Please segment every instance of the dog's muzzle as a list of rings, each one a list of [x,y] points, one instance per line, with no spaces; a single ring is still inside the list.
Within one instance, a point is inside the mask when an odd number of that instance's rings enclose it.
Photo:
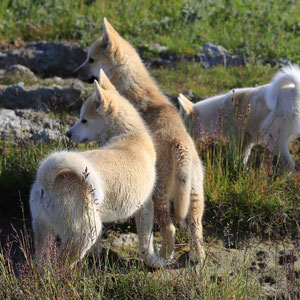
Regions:
[[[92,84],[94,81],[95,80],[99,81],[98,77],[93,76],[91,77],[87,80],[82,80],[88,83]]]
[[[72,135],[69,130],[66,134],[66,135],[70,140]]]

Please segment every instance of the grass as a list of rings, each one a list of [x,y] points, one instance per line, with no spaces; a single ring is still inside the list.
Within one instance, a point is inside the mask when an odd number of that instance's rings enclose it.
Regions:
[[[129,261],[111,259],[109,248],[101,254],[100,260],[96,257],[85,258],[71,270],[59,258],[53,248],[51,254],[53,258],[52,263],[48,262],[44,268],[37,268],[32,258],[32,240],[26,231],[21,235],[15,232],[15,240],[0,250],[0,299],[124,299],[184,299],[188,298],[213,299],[240,299],[244,297],[248,299],[260,299],[260,283],[250,275],[246,260],[241,269],[233,275],[225,272],[220,277],[214,267],[199,268],[198,266],[175,270],[171,273],[167,270],[162,269],[156,270],[150,270],[140,263],[138,256]],[[22,261],[16,267],[12,260],[12,243],[17,244],[23,257]]]
[[[276,70],[267,65],[262,65],[260,62],[252,63],[245,67],[226,67],[220,66],[210,69],[203,69],[200,65],[181,62],[174,68],[160,68],[152,70],[152,73],[163,90],[169,94],[178,96],[178,94],[190,90],[199,97],[203,98],[229,91],[235,88],[252,87],[269,83]]]
[[[14,39],[18,37],[26,41],[39,40],[75,40],[86,46],[92,42],[101,35],[103,16],[107,18],[125,38],[130,40],[135,46],[149,44],[157,42],[168,47],[170,51],[180,54],[196,54],[204,43],[209,42],[222,45],[233,53],[245,55],[249,57],[262,57],[271,59],[283,57],[288,58],[295,62],[299,61],[300,45],[300,28],[299,24],[300,12],[300,5],[298,1],[294,0],[283,1],[271,0],[264,1],[252,0],[243,1],[239,0],[228,1],[222,0],[198,1],[192,0],[177,0],[163,1],[147,0],[143,1],[133,0],[129,1],[119,0],[114,1],[104,0],[55,0],[51,1],[19,0],[3,0],[0,4],[0,34],[3,39]]]
[[[288,224],[291,228],[295,223],[293,219],[299,211],[295,211],[294,207],[300,207],[300,201],[298,196],[300,187],[297,177],[293,175],[289,177],[272,175],[274,170],[268,167],[273,163],[267,152],[260,149],[254,151],[254,155],[249,166],[244,170],[241,162],[234,159],[235,154],[223,143],[215,144],[208,135],[208,140],[199,144],[199,153],[206,167],[206,173],[205,190],[207,207],[205,220],[209,222],[211,214],[218,215],[219,221],[222,226],[228,223],[237,229],[237,225],[249,226],[248,220],[252,219],[252,226],[266,228],[280,207],[282,208],[282,213],[287,215]],[[162,68],[153,70],[153,75],[161,85],[162,89],[173,95],[191,89],[198,97],[202,97],[227,91],[236,87],[252,86],[268,83],[276,71],[269,66],[258,63],[244,67],[217,67],[205,71],[201,66],[184,63],[179,63],[176,68]],[[2,138],[0,140],[0,188],[7,190],[29,190],[39,163],[47,154],[55,149],[71,148],[75,146],[64,139],[60,142],[47,145],[25,140],[18,143],[10,143]],[[57,117],[60,121],[62,134],[66,131],[66,119],[68,115],[64,112],[57,111]],[[278,226],[282,228],[286,225],[279,221]]]
[[[2,0],[0,4],[0,39],[13,39],[20,38],[25,41],[47,40],[51,41],[74,40],[86,47],[102,33],[102,17],[106,17],[119,32],[136,46],[157,42],[167,47],[178,55],[196,54],[204,43],[209,42],[222,45],[235,54],[245,55],[251,58],[251,63],[245,67],[219,67],[204,70],[201,66],[182,62],[174,68],[159,68],[151,71],[164,91],[173,96],[189,90],[193,91],[196,99],[227,91],[233,88],[261,85],[269,82],[276,70],[258,62],[257,58],[277,59],[283,56],[299,63],[300,43],[300,3],[295,0],[282,1],[234,0],[185,1],[181,0],[160,1],[148,0],[141,1],[77,0],[46,1],[34,0]],[[164,269],[155,271],[147,269],[140,261],[138,255],[132,260],[111,259],[111,253],[104,251],[101,262],[86,258],[71,270],[62,263],[50,265],[42,274],[33,263],[33,244],[26,227],[21,233],[16,231],[12,240],[2,243],[7,231],[1,233],[0,260],[0,299],[183,299],[187,298],[208,299],[262,299],[262,283],[249,272],[250,260],[245,256],[243,267],[232,274],[229,270],[220,274],[218,268],[210,265],[202,269],[191,265],[183,269],[172,270]],[[276,175],[269,152],[256,148],[249,163],[244,169],[239,154],[239,146],[230,150],[220,140],[218,144],[208,137],[206,141],[196,144],[206,169],[205,191],[206,205],[204,220],[204,235],[228,236],[232,234],[237,241],[242,233],[246,239],[250,236],[269,238],[276,243],[288,236],[296,242],[300,229],[300,192],[299,175]],[[1,136],[0,141],[0,190],[2,199],[6,199],[9,204],[3,211],[14,216],[20,202],[16,192],[21,192],[23,203],[27,203],[30,188],[40,161],[55,149],[73,149],[73,145],[64,140],[52,144],[35,143],[27,139],[12,143]],[[187,233],[178,229],[177,242],[187,243]],[[65,114],[59,116],[62,134],[66,130]],[[291,281],[291,290],[296,290],[300,281],[296,278]],[[157,54],[148,48],[144,56],[149,57]],[[13,83],[15,78],[4,78],[2,83]],[[26,224],[30,219],[28,208],[25,207]],[[5,222],[7,216],[3,214],[0,221]],[[84,150],[98,146],[76,148]],[[300,273],[288,273],[295,276]]]
[[[7,299],[57,299],[124,299],[198,298],[205,299],[261,299],[261,283],[249,270],[249,262],[245,256],[245,266],[233,274],[230,270],[223,273],[210,265],[200,270],[193,266],[172,271],[165,269],[151,272],[139,262],[138,255],[131,262],[121,262],[117,260],[108,261],[109,253],[105,253],[101,263],[85,259],[72,270],[63,265],[53,265],[41,275],[34,265],[32,257],[33,250],[31,236],[11,242],[3,243],[0,249],[0,298]],[[296,238],[300,230],[299,224],[300,190],[299,178],[294,174],[289,177],[284,175],[276,176],[272,164],[272,159],[267,152],[257,148],[247,167],[243,168],[239,153],[239,147],[230,149],[220,141],[216,143],[207,136],[207,140],[198,144],[199,153],[206,167],[205,193],[206,199],[206,206],[204,218],[204,236],[212,235],[233,238],[236,242],[253,235],[278,241],[287,237]],[[176,68],[152,70],[155,77],[160,83],[163,89],[169,93],[175,95],[190,88],[199,97],[220,93],[235,87],[251,86],[267,83],[276,71],[267,65],[255,64],[239,68],[229,68],[219,67],[205,71],[199,66],[180,63]],[[21,140],[17,143],[8,141],[0,137],[0,190],[3,198],[8,197],[11,201],[14,212],[20,198],[10,199],[12,191],[19,191],[25,205],[28,200],[27,196],[40,162],[47,154],[55,149],[72,149],[74,145],[63,139],[59,142],[50,144],[36,143],[29,140]],[[65,112],[57,110],[54,117],[60,119],[62,136],[66,129],[66,120],[68,116]],[[187,233],[179,229],[176,239],[177,243],[187,243]],[[296,290],[297,278],[291,284],[291,290]],[[92,145],[78,148],[83,150],[98,146]],[[5,208],[8,215],[11,208]],[[25,217],[30,220],[28,211]]]

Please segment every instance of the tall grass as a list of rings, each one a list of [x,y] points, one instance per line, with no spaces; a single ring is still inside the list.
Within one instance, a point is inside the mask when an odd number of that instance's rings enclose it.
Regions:
[[[160,1],[150,0],[143,1],[133,0],[128,1],[120,0],[113,1],[107,0],[55,0],[51,1],[27,0],[3,0],[0,4],[0,34],[3,39],[13,39],[19,37],[27,41],[38,40],[75,40],[86,46],[101,35],[103,17],[107,17],[120,33],[136,46],[156,42],[167,46],[170,50],[180,54],[195,54],[204,43],[209,42],[222,45],[234,53],[254,57],[274,58],[285,57],[297,62],[300,58],[300,29],[299,25],[300,11],[299,1],[293,0],[283,1],[271,0],[263,1],[255,0],[239,1],[211,0],[207,1],[183,0]]]
[[[187,298],[214,299],[239,299],[243,298],[260,299],[260,289],[259,282],[250,276],[247,263],[235,274],[224,273],[220,276],[213,267],[207,267],[199,268],[199,266],[176,270],[172,272],[162,269],[151,271],[138,261],[138,257],[135,257],[135,261],[110,261],[110,254],[108,249],[100,258],[96,257],[86,258],[72,269],[61,263],[55,263],[55,253],[53,252],[54,263],[38,269],[34,263],[32,254],[28,245],[32,244],[29,236],[22,237],[16,235],[15,243],[17,243],[24,257],[23,261],[15,265],[11,258],[11,246],[0,250],[0,299],[8,299],[127,299],[183,299]]]

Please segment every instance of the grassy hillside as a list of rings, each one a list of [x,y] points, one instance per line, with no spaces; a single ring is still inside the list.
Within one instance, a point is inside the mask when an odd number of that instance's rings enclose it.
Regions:
[[[102,34],[102,17],[107,18],[123,36],[136,46],[157,42],[179,55],[196,54],[204,43],[209,42],[221,45],[233,53],[250,56],[250,65],[243,67],[218,67],[204,70],[201,65],[181,62],[175,67],[154,69],[150,71],[163,91],[173,96],[186,91],[191,91],[200,98],[227,91],[232,88],[261,85],[269,82],[277,70],[256,60],[261,57],[268,59],[288,58],[296,63],[300,63],[300,2],[296,0],[279,1],[273,0],[231,0],[186,1],[180,0],[159,1],[153,0],[43,0],[1,0],[0,5],[0,46],[2,41],[20,39],[26,42],[41,40],[53,41],[74,40],[86,47]],[[282,295],[281,282],[272,283],[272,273],[264,267],[258,271],[260,279],[252,272],[253,266],[246,253],[239,271],[221,270],[219,260],[207,262],[204,269],[191,265],[187,267],[152,271],[141,264],[138,255],[125,262],[120,259],[111,259],[111,255],[104,251],[100,265],[97,260],[85,259],[72,270],[59,263],[51,265],[42,273],[34,266],[32,236],[23,233],[6,241],[8,234],[12,232],[10,222],[21,224],[20,200],[25,204],[25,222],[30,225],[30,216],[27,205],[30,187],[34,179],[39,162],[55,149],[75,148],[81,150],[98,146],[93,145],[80,147],[65,140],[53,144],[36,143],[26,140],[11,144],[1,135],[0,140],[0,197],[5,205],[0,208],[0,226],[4,224],[0,242],[0,299],[7,299],[213,299],[262,299],[263,283],[271,281],[271,288],[279,299]],[[290,255],[300,255],[299,243],[300,221],[300,194],[299,173],[278,175],[272,155],[262,148],[256,148],[248,165],[244,168],[242,164],[239,144],[232,150],[220,141],[215,142],[208,135],[205,141],[196,144],[206,169],[205,184],[206,207],[204,217],[205,248],[209,236],[225,239],[233,237],[233,244],[243,237],[267,238],[273,243],[283,243],[287,237],[294,243],[294,252]],[[299,299],[299,270],[293,269],[294,265],[286,263],[287,290],[291,299]],[[176,244],[187,245],[187,231],[178,230]],[[63,136],[69,115],[51,115],[60,120]],[[291,146],[295,160],[299,161],[299,142],[295,141]],[[276,268],[274,278],[281,272]],[[146,55],[154,54],[150,50]]]
[[[151,44],[157,42],[180,54],[190,53],[195,54],[204,43],[209,42],[222,45],[235,54],[242,54],[252,57],[277,58],[284,57],[298,62],[300,58],[300,5],[298,0],[268,0],[264,1],[254,0],[243,1],[239,0],[226,1],[222,0],[199,1],[193,0],[172,0],[166,1],[146,0],[142,1],[136,0],[127,1],[121,0],[72,0],[55,0],[51,1],[29,0],[2,0],[0,4],[0,33],[1,39],[14,39],[18,37],[26,41],[35,40],[75,40],[86,46],[100,36],[102,27],[102,20],[105,16],[119,31],[124,37],[128,39],[136,46],[142,44]]]

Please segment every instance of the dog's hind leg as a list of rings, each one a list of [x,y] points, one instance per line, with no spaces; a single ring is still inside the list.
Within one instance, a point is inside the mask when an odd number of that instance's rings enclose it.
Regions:
[[[204,210],[204,202],[203,179],[194,170],[194,176],[192,182],[190,205],[190,219],[191,241],[190,245],[191,249],[189,255],[190,260],[194,260],[195,254],[198,260],[201,264],[205,258],[205,253],[203,245],[203,237],[202,218]]]
[[[279,157],[279,163],[280,163],[279,167],[280,167],[282,171],[288,172],[294,170],[295,166],[295,164],[289,150],[289,146],[287,141],[282,139],[280,139],[277,144],[270,149],[273,154],[278,157]]]
[[[100,228],[95,228],[92,230],[85,230],[80,233],[76,232],[69,232],[66,237],[61,238],[62,240],[60,248],[61,257],[64,261],[67,258],[69,265],[72,266],[78,261],[82,259],[85,255],[92,247],[96,242],[99,237],[101,230],[101,225]]]
[[[138,211],[135,215],[136,225],[139,238],[139,247],[140,253],[146,265],[153,267],[158,267],[164,265],[164,260],[159,260],[157,255],[155,252],[153,244],[153,227],[154,209],[152,199],[149,199]]]
[[[245,167],[248,162],[251,154],[252,148],[253,148],[255,144],[253,143],[248,143],[248,144],[244,146],[243,151],[243,164]]]
[[[54,240],[54,236],[51,231],[52,231],[52,227],[43,220],[38,218],[34,218],[32,224],[34,233],[35,245],[35,263],[39,263],[38,264],[42,263],[45,256],[49,255],[51,253],[46,253],[46,250],[47,242],[51,245]]]
[[[170,213],[169,204],[169,200],[171,196],[171,189],[170,176],[167,174],[163,175],[163,173],[159,169],[157,173],[158,175],[157,182],[153,194],[153,200],[155,212],[155,218],[159,225],[160,230],[162,238],[162,247],[160,251],[160,256],[166,259],[172,255],[174,249],[175,241],[175,234],[176,230],[171,218]]]

